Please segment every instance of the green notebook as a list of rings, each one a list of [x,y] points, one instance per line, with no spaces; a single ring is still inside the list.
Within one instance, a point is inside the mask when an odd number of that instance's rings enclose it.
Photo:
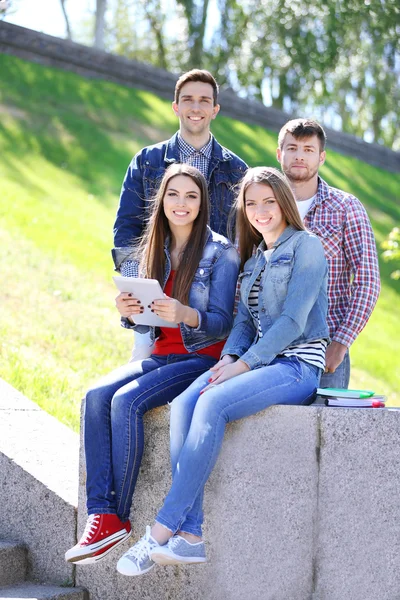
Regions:
[[[357,390],[334,388],[317,388],[317,395],[324,396],[340,398],[357,398],[359,399],[368,398],[374,395],[374,391],[366,390]]]

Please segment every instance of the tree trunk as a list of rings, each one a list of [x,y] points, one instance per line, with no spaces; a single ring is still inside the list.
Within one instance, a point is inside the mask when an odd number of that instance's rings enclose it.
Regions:
[[[146,0],[145,7],[145,11],[151,27],[156,39],[157,47],[158,66],[168,71],[167,57],[162,30],[162,21],[156,17],[156,13],[161,14],[161,10],[160,6],[149,5]]]
[[[199,23],[192,23],[193,39],[193,43],[191,46],[189,61],[190,68],[201,68],[203,63],[202,57],[203,53],[203,49],[205,29],[206,24],[209,0],[203,0],[203,4],[201,20]],[[191,18],[194,20],[195,16],[192,12]]]
[[[67,35],[67,39],[72,40],[72,35],[69,20],[65,5],[65,1],[67,0],[60,0],[61,2],[61,6],[63,14],[65,20]]]
[[[107,0],[96,0],[95,30],[94,41],[94,47],[100,49],[104,49],[104,41],[105,19],[105,14],[107,6]]]

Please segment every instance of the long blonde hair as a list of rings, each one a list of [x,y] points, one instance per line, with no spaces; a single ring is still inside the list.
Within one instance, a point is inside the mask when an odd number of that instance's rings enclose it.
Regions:
[[[188,304],[189,294],[194,275],[200,261],[207,238],[207,226],[209,219],[209,198],[206,180],[200,171],[194,167],[186,164],[180,164],[174,163],[166,170],[157,192],[152,201],[151,215],[137,249],[136,254],[140,267],[140,271],[148,278],[157,279],[163,288],[166,263],[164,248],[165,242],[171,235],[168,219],[165,215],[163,201],[168,185],[173,178],[180,175],[190,177],[200,190],[200,211],[193,224],[192,230],[183,251],[173,284],[172,296],[184,304]]]
[[[272,167],[256,167],[248,170],[241,183],[240,190],[235,202],[236,224],[236,233],[239,239],[239,249],[241,260],[241,269],[252,255],[254,246],[258,246],[264,237],[252,226],[247,217],[245,207],[246,191],[252,183],[263,184],[272,188],[275,197],[281,209],[283,217],[287,224],[292,226],[298,230],[306,230],[300,216],[294,196],[287,179],[279,170]]]

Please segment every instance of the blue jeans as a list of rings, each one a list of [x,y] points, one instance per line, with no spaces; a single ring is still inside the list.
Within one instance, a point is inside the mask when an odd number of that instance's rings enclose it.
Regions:
[[[192,383],[190,387],[171,403],[171,456],[173,480],[170,490],[156,518],[158,522],[174,533],[179,530],[200,536],[203,519],[202,504],[204,487],[218,457],[227,423],[256,413],[272,405],[278,404],[295,405],[309,404],[313,401],[315,391],[318,386],[321,370],[294,357],[275,358],[271,364],[242,374],[212,388],[200,396],[200,391],[205,387],[210,376],[210,372],[205,373]]]
[[[186,355],[153,355],[147,359],[127,364],[113,371],[104,377],[92,388],[87,392],[84,422],[84,437],[87,477],[87,504],[88,514],[116,513],[123,522],[128,519],[143,452],[144,439],[143,416],[147,411],[170,402],[187,388],[196,378],[214,365],[217,361],[210,357],[193,353]]]
[[[347,389],[349,384],[350,376],[350,363],[349,350],[347,350],[343,360],[337,368],[334,373],[326,373],[321,376],[320,387],[327,387],[334,388]]]

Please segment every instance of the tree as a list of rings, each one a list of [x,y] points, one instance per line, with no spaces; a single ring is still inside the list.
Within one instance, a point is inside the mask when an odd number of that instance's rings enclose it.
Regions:
[[[66,4],[66,0],[60,0],[63,14],[66,26],[67,35],[67,39],[72,40],[72,34],[69,20],[65,4]]]
[[[104,50],[105,21],[105,17],[107,6],[107,0],[96,0],[95,26],[94,37],[94,46],[99,49]]]
[[[327,125],[338,126],[345,131],[400,150],[400,135],[397,125],[400,114],[400,53],[399,48],[400,6],[396,0],[310,0],[306,3],[302,0],[216,0],[216,4],[205,0],[172,0],[168,4],[160,0],[116,0],[96,0],[96,46],[176,72],[195,67],[209,69],[221,84],[231,87],[241,95],[256,99],[290,113],[313,115]]]

